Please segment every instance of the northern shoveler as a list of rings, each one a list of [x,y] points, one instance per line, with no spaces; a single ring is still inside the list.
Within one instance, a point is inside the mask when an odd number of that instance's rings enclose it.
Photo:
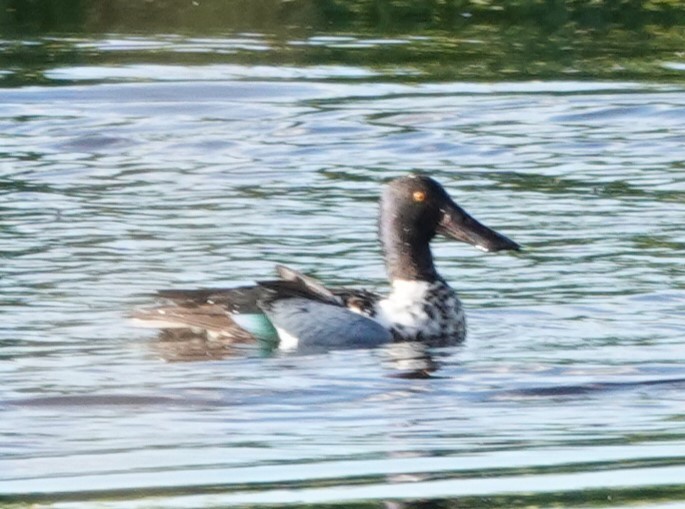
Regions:
[[[465,316],[458,295],[436,271],[430,247],[431,240],[438,234],[471,244],[484,251],[519,250],[518,244],[477,221],[453,201],[441,185],[428,176],[411,175],[391,180],[384,189],[380,202],[379,233],[391,287],[390,293],[385,297],[370,291],[349,288],[329,289],[317,280],[285,266],[277,266],[278,279],[258,282],[252,286],[225,289],[161,290],[157,295],[171,303],[166,306],[136,311],[133,316],[139,323],[164,329],[177,328],[189,329],[231,342],[261,341],[278,343],[279,349],[317,348],[332,349],[372,347],[394,341],[418,341],[430,346],[449,346],[462,342],[466,336]]]

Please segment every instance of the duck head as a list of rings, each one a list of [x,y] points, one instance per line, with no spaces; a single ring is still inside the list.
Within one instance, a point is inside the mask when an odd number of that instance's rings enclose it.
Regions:
[[[381,197],[379,226],[382,245],[384,250],[390,279],[398,279],[432,281],[438,277],[434,267],[429,243],[438,234],[456,240],[468,243],[484,251],[518,250],[520,246],[512,240],[480,223],[454,202],[442,186],[430,177],[419,175],[412,175],[396,179],[387,184]]]

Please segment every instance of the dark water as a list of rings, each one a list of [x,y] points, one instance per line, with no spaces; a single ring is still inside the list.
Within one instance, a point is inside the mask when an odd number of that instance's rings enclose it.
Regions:
[[[456,68],[440,69],[448,35],[415,34],[327,33],[293,36],[239,32],[221,35],[35,34],[3,39],[5,66],[0,72],[0,376],[0,501],[11,507],[214,507],[291,504],[336,504],[376,507],[680,507],[685,499],[685,273],[682,262],[685,239],[685,92],[680,75],[685,65],[667,37],[649,42],[663,52],[647,52],[629,80],[617,69],[592,72],[594,59],[566,62],[580,73],[557,73],[555,60],[531,53],[527,67],[545,70],[529,77],[521,60],[513,77],[496,68],[475,80],[478,57],[460,75]],[[240,284],[271,275],[275,263],[286,263],[316,275],[327,283],[385,288],[385,275],[375,235],[376,200],[383,180],[419,169],[439,179],[468,211],[526,246],[519,255],[486,255],[467,246],[438,241],[435,250],[440,272],[459,291],[469,318],[469,337],[463,347],[422,352],[400,347],[304,356],[266,355],[257,348],[232,349],[220,343],[164,340],[125,321],[128,311],[151,301],[146,294],[157,288]],[[418,367],[435,369],[429,379],[407,379],[396,376]],[[472,46],[487,45],[486,31],[475,29]],[[423,63],[411,60],[428,48],[435,50]],[[616,48],[614,60],[630,60]]]

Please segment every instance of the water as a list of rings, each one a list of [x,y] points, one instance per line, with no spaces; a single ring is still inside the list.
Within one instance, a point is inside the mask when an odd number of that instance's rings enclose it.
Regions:
[[[680,507],[685,498],[685,360],[685,272],[682,267],[685,214],[685,89],[678,79],[501,79],[489,82],[425,76],[426,69],[374,66],[380,48],[437,44],[436,39],[331,35],[308,38],[308,46],[359,58],[359,62],[277,63],[279,55],[292,55],[258,34],[233,34],[229,37],[79,36],[23,39],[24,48],[35,45],[35,59],[7,66],[0,96],[1,279],[0,372],[0,501],[11,507],[89,508],[212,507],[342,503],[362,507]],[[172,341],[132,326],[124,318],[157,288],[231,286],[271,276],[275,262],[298,267],[330,284],[387,288],[375,231],[376,202],[383,180],[420,169],[440,180],[467,211],[526,247],[520,254],[486,255],[467,246],[440,240],[434,247],[440,273],[458,289],[467,309],[469,336],[464,346],[419,353],[398,347],[291,357],[197,341]],[[429,379],[402,378],[415,367],[432,369]],[[660,66],[669,77],[678,64]],[[56,64],[44,56],[53,48]],[[185,62],[188,53],[203,61]]]

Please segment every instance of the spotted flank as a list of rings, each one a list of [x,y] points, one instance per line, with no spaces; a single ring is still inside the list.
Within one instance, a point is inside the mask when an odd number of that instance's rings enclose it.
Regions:
[[[427,176],[412,175],[393,180],[384,188],[380,202],[379,235],[391,289],[386,297],[368,290],[344,288],[329,289],[316,279],[284,266],[277,266],[277,278],[241,288],[160,291],[158,296],[167,302],[164,306],[136,311],[133,316],[140,323],[164,329],[183,328],[231,343],[250,342],[276,344],[281,350],[320,351],[350,348],[371,348],[390,342],[417,341],[435,347],[455,345],[463,341],[466,335],[465,315],[457,294],[437,272],[433,260],[430,244],[436,234],[467,243],[485,251],[519,250],[518,244],[480,223],[455,203],[440,184]]]

